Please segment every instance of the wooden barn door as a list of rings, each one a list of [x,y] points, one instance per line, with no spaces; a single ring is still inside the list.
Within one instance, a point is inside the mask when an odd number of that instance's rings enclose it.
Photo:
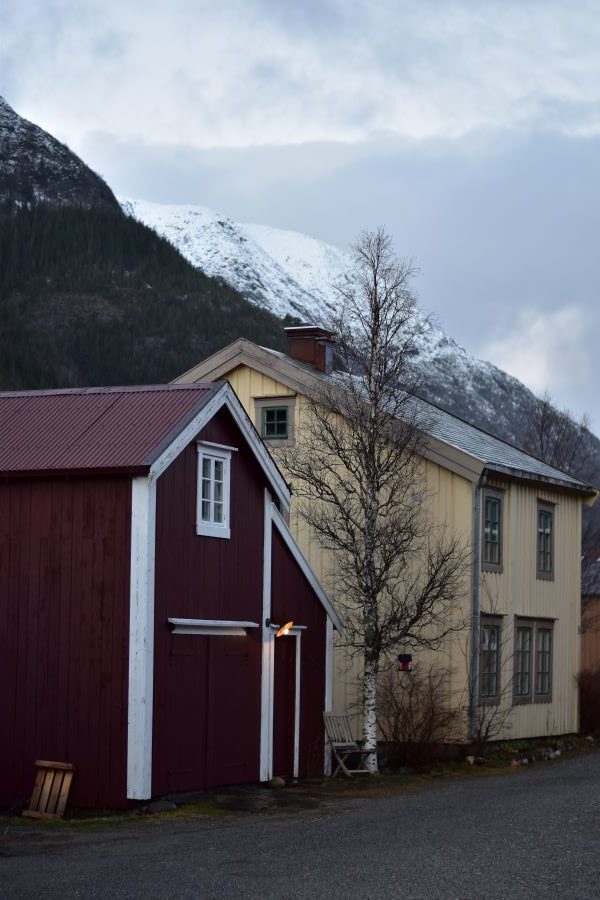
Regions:
[[[292,635],[275,639],[274,656],[273,761],[273,775],[290,778],[297,774],[295,770],[296,710],[297,690],[296,677],[298,637]]]
[[[154,753],[158,753],[166,769],[166,780],[169,790],[176,791],[206,789],[206,752],[207,692],[206,687],[208,668],[209,638],[195,635],[172,635],[169,659],[168,684],[165,697],[168,708],[167,714],[168,726],[158,738],[161,746],[155,746]]]
[[[260,719],[258,655],[251,653],[252,648],[248,637],[227,637],[210,637],[209,680],[208,684],[207,787],[257,781],[259,768]]]

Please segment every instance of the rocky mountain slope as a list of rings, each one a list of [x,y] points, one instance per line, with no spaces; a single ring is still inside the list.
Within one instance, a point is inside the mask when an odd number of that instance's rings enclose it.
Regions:
[[[118,204],[112,192],[106,183],[65,146],[38,126],[20,117],[4,99],[0,96],[0,201],[11,200],[20,203],[46,201],[116,209]]]
[[[169,242],[135,219],[125,215],[108,186],[66,147],[36,126],[22,119],[4,101],[0,101],[0,389],[62,387],[98,384],[165,382],[240,335],[282,349],[285,342],[281,320],[252,303],[234,289],[194,268]]]
[[[343,251],[302,234],[258,225],[237,223],[202,206],[165,205],[133,200],[123,200],[124,209],[168,239],[193,265],[233,286],[256,305],[270,310],[279,316],[292,315],[311,323],[326,324],[337,308],[339,297],[335,285],[351,285],[351,258]],[[417,362],[423,370],[424,391],[430,400],[508,440],[522,444],[535,399],[532,393],[519,381],[488,362],[475,358],[437,327],[427,324],[418,342]]]

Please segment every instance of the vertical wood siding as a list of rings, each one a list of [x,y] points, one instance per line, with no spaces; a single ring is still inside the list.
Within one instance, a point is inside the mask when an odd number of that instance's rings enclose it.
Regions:
[[[197,448],[195,439],[157,480],[155,627],[155,678],[153,744],[153,794],[259,780],[261,628],[252,629],[245,638],[172,635],[168,622],[169,617],[262,621],[262,583],[264,476],[226,409],[220,411],[198,437],[240,449],[231,455],[230,540],[196,535]]]
[[[77,807],[126,804],[126,755],[129,564],[131,480],[108,478],[102,479],[43,479],[0,483],[0,657],[3,675],[0,705],[3,738],[0,742],[0,805],[8,805],[28,798],[33,784],[35,758],[72,762],[76,768],[69,804]]]
[[[299,770],[300,776],[322,775],[324,754],[322,713],[324,709],[326,633],[326,615],[277,531],[274,528],[272,555],[272,620],[281,624],[292,619],[295,624],[308,626],[301,637],[300,726],[300,749]],[[284,753],[274,734],[274,747],[279,755]],[[280,637],[276,641],[288,641],[290,645],[295,645],[295,638]],[[290,690],[295,688],[292,680]],[[278,689],[276,684],[275,689],[276,698]]]
[[[581,671],[600,669],[600,598],[589,598],[586,605],[582,618],[581,653]]]
[[[578,729],[578,699],[576,679],[579,667],[581,504],[577,497],[521,484],[497,481],[497,486],[504,490],[503,573],[482,573],[481,612],[496,612],[502,616],[502,701],[510,710],[500,737],[514,739],[572,732]],[[515,617],[548,618],[554,621],[552,668],[552,701],[548,703],[533,703],[518,705],[512,704],[512,685],[514,662],[514,633]],[[554,503],[554,580],[540,580],[536,576],[537,520],[537,500]]]
[[[512,706],[512,695],[508,683],[512,678],[515,616],[555,618],[552,702],[512,707],[500,736],[506,739],[564,733],[575,730],[578,724],[578,705],[575,677],[579,667],[580,571],[581,503],[576,497],[523,484],[498,481],[498,486],[505,490],[504,529],[504,570],[502,574],[482,573],[481,602],[483,612],[495,610],[504,616],[503,667],[502,673],[505,702]],[[447,526],[470,543],[472,530],[473,484],[428,460],[424,467],[429,503],[434,521]],[[451,670],[448,694],[455,705],[468,706],[468,668],[470,633],[466,628],[458,637],[448,640],[440,652],[415,654],[415,661],[426,667],[433,662]],[[540,581],[535,576],[536,512],[538,499],[555,503],[555,581]],[[235,368],[226,376],[251,417],[255,420],[254,398],[294,394],[287,387],[276,380],[242,365]],[[356,658],[351,659],[343,648],[336,647],[334,662],[334,710],[352,713],[356,708],[360,667]],[[290,526],[302,550],[335,603],[336,598],[332,583],[333,566],[330,555],[323,552],[292,505]],[[457,600],[457,615],[469,616],[471,606],[471,578],[466,579],[464,593]],[[302,428],[304,404],[302,397],[296,397],[295,430]],[[361,722],[355,717],[355,731]]]

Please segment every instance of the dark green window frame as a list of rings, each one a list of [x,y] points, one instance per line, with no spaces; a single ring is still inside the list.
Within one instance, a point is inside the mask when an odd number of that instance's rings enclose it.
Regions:
[[[531,619],[523,617],[515,617],[514,667],[513,678],[513,699],[515,704],[547,703],[552,701],[553,679],[553,650],[555,621],[548,619]]]
[[[538,626],[536,629],[536,660],[535,683],[535,698],[539,703],[544,701],[549,702],[552,697],[552,661],[553,627]]]
[[[537,577],[541,579],[552,580],[554,577],[554,507],[548,504],[539,502],[537,509],[537,533],[536,556],[536,571]]]
[[[482,530],[482,551],[481,566],[484,571],[503,572],[503,505],[504,497],[501,491],[486,489],[483,495]]]
[[[480,702],[487,704],[498,704],[500,697],[501,662],[501,620],[494,618],[482,618],[480,630],[479,665],[479,692]]]
[[[535,632],[533,625],[529,624],[523,625],[517,623],[515,638],[515,668],[514,675],[515,683],[514,688],[515,702],[520,703],[531,702],[533,673],[534,636]]]
[[[289,406],[285,405],[281,406],[263,406],[261,410],[261,436],[267,440],[287,440],[289,437]]]

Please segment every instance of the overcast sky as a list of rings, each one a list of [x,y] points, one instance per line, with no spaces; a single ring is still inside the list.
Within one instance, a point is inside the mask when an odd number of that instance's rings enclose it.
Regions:
[[[497,363],[540,393],[547,388],[559,404],[591,414],[595,431],[600,432],[600,393],[597,388],[600,318],[600,2],[537,0],[403,2],[399,0],[205,0],[0,0],[0,91],[17,110],[67,143],[104,177],[118,194],[157,201],[205,204],[235,219],[299,230],[345,248],[362,228],[386,225],[400,254],[413,258],[422,273],[415,284],[421,305],[467,350]]]

